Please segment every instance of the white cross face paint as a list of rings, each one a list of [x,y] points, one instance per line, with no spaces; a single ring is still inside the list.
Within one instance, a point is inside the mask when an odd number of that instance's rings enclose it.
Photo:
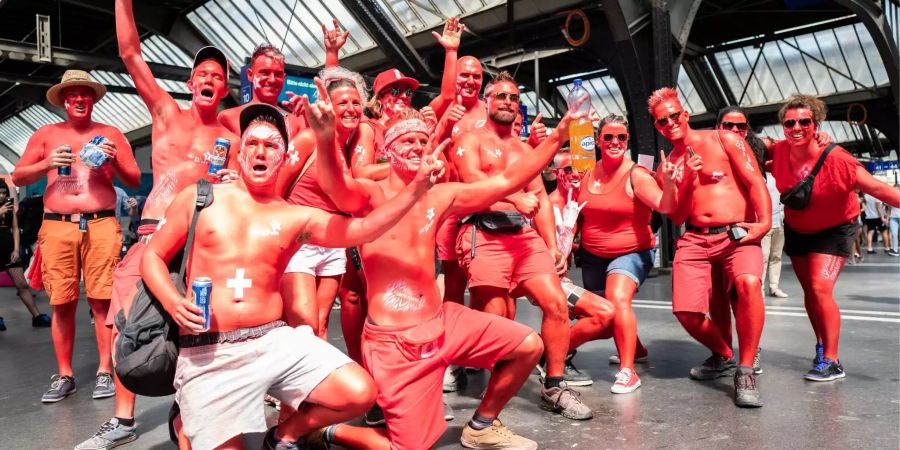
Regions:
[[[426,214],[426,222],[424,226],[419,230],[418,234],[423,234],[427,232],[432,226],[434,221],[435,213],[434,208],[428,208]]]
[[[244,133],[241,144],[241,150],[238,158],[243,172],[247,177],[259,176],[264,184],[272,180],[283,162],[285,145],[283,138],[276,127],[265,122],[252,123]],[[253,169],[260,162],[257,156],[264,151],[265,169],[262,173],[258,173]]]
[[[840,272],[846,258],[833,255],[825,255],[824,262],[819,275],[823,279],[831,281],[835,281]]]
[[[253,282],[252,278],[244,278],[245,274],[245,268],[237,268],[235,272],[235,277],[226,279],[226,288],[234,290],[234,299],[244,299],[244,290],[252,287]]]
[[[412,312],[417,311],[423,308],[425,302],[422,296],[416,296],[408,285],[402,281],[395,281],[389,285],[384,294],[384,303],[386,308],[398,312]]]

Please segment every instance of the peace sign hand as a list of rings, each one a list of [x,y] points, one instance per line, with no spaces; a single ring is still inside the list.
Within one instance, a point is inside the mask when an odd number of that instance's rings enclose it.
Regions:
[[[431,152],[423,156],[413,183],[417,186],[416,192],[422,194],[433,186],[443,175],[445,168],[444,161],[440,159],[440,156],[451,142],[450,138],[446,139]]]

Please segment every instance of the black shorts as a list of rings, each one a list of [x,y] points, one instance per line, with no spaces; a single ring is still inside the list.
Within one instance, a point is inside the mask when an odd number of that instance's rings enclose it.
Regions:
[[[884,223],[881,219],[865,219],[864,221],[865,225],[869,231],[883,231],[887,228]]]
[[[10,263],[13,250],[14,250],[14,242],[12,234],[8,228],[0,228],[0,270],[4,270],[15,267],[22,267],[21,258],[21,254],[18,262]]]
[[[805,256],[811,253],[817,253],[845,257],[849,257],[853,251],[853,243],[855,239],[858,227],[857,223],[851,223],[837,226],[809,234],[793,231],[785,222],[784,227],[785,239],[784,252],[790,256]]]

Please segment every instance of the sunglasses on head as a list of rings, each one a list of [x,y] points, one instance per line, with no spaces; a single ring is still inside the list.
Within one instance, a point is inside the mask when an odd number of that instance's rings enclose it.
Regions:
[[[414,91],[410,88],[392,87],[391,86],[390,91],[393,96],[398,97],[402,94],[408,97],[411,97]]]
[[[503,92],[497,92],[493,94],[494,98],[500,101],[508,100],[515,103],[518,103],[520,97],[519,94]]]
[[[783,122],[783,126],[786,128],[794,128],[795,125],[799,123],[802,128],[806,128],[810,126],[813,122],[813,120],[809,118],[802,118],[797,120],[793,119],[788,119]]]
[[[741,131],[747,130],[749,126],[747,122],[726,122],[721,122],[721,127],[725,129],[732,129],[736,128]]]
[[[669,121],[677,121],[681,115],[684,111],[682,110],[657,119],[654,121],[660,126],[664,126],[668,125]]]
[[[607,142],[611,142],[614,138],[618,139],[618,141],[627,141],[629,136],[628,134],[603,134],[602,137],[603,141]]]

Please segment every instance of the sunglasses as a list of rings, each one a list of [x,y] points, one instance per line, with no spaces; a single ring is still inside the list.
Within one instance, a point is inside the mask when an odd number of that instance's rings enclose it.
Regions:
[[[509,100],[511,102],[518,103],[520,97],[519,94],[503,92],[497,92],[492,95],[496,100],[503,101]]]
[[[393,96],[397,97],[401,96],[401,94],[405,95],[407,97],[412,97],[413,93],[413,90],[409,88],[391,87],[390,91]]]
[[[727,121],[720,124],[723,129],[732,129],[736,128],[741,131],[747,130],[749,126],[747,122],[727,122]]]
[[[802,118],[798,120],[792,119],[785,120],[782,125],[786,128],[793,128],[798,122],[801,128],[806,128],[810,126],[813,122],[813,120],[809,118]]]
[[[664,126],[668,125],[669,121],[673,122],[679,119],[679,118],[684,111],[682,110],[660,118],[655,120],[656,124],[660,126]]]
[[[618,139],[620,141],[627,141],[630,135],[626,134],[603,134],[602,137],[603,141],[607,142],[611,142],[614,138]]]

